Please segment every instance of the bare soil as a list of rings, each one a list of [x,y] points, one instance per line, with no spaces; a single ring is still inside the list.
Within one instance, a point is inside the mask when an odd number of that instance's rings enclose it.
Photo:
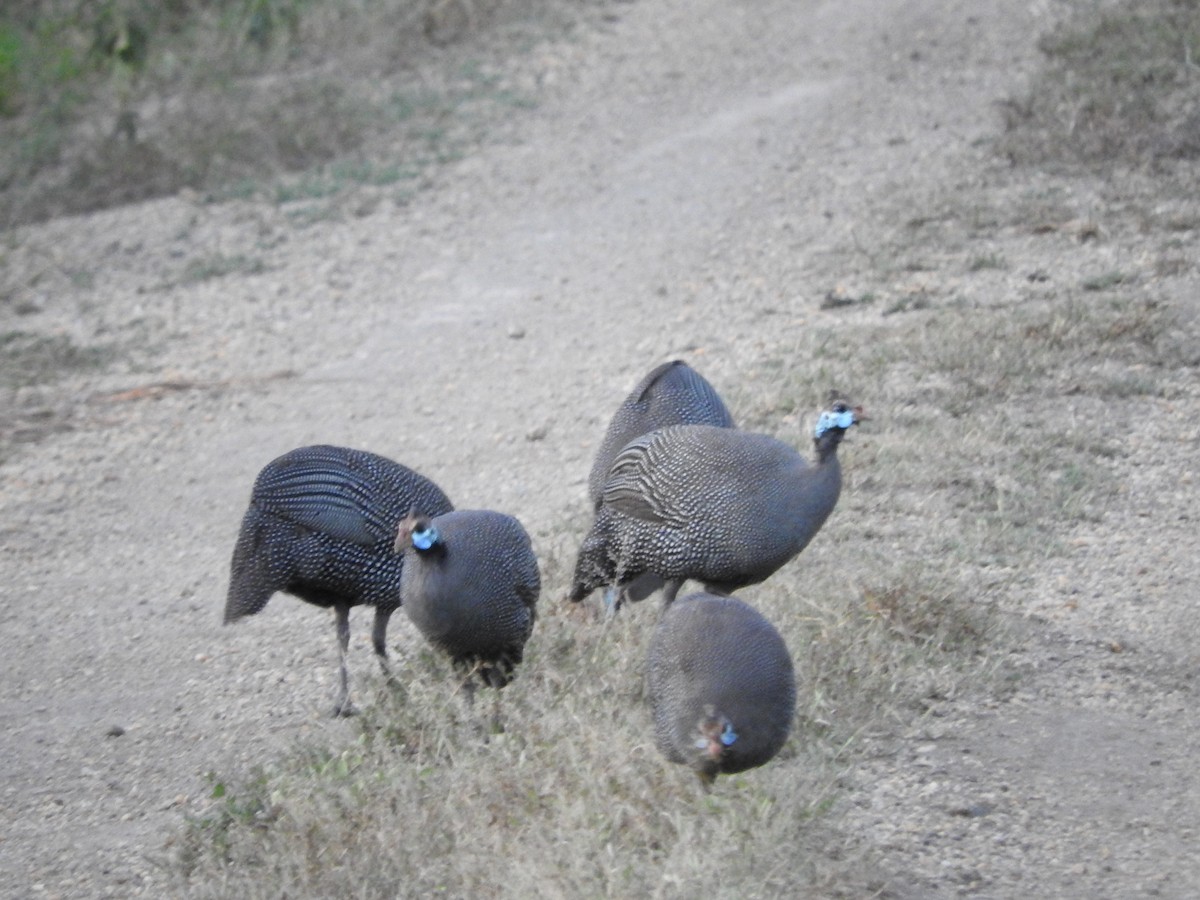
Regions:
[[[352,728],[327,716],[334,678],[333,624],[312,608],[282,597],[244,628],[219,625],[230,551],[255,472],[273,456],[308,442],[342,443],[384,453],[433,475],[457,504],[512,511],[544,547],[587,520],[586,481],[591,455],[615,402],[653,363],[678,355],[693,361],[726,394],[793,330],[838,316],[851,342],[860,324],[931,291],[1004,299],[1115,270],[1141,273],[1139,286],[1184,307],[1197,296],[1195,197],[1161,196],[1152,173],[1060,178],[1005,166],[990,148],[1002,125],[997,103],[1024,88],[1038,61],[1034,38],[1067,10],[1064,3],[868,0],[735,3],[668,0],[577,7],[580,27],[513,49],[502,27],[445,50],[430,66],[476,55],[539,98],[412,198],[363,189],[311,224],[273,204],[180,197],[20,229],[5,237],[5,330],[44,333],[109,355],[104,365],[5,389],[0,536],[2,587],[0,894],[7,896],[162,896],[170,888],[160,863],[183,816],[212,790],[206,773],[246,766],[311,735]],[[1123,486],[1116,501],[1078,524],[1052,565],[1030,567],[1001,601],[1024,635],[1009,664],[1019,677],[1002,696],[947,698],[898,737],[864,737],[868,750],[846,773],[840,825],[885,874],[894,897],[1193,896],[1200,894],[1200,723],[1194,602],[1200,588],[1196,493],[1200,355],[1183,352],[1159,396],[1086,404],[1062,384],[1062,416],[1086,416],[1120,451],[1108,463]],[[919,252],[935,261],[950,245],[1003,256],[1006,266],[970,279],[944,268],[917,272],[880,263],[908,222],[954,202],[957,212]],[[351,668],[359,686],[374,667],[363,613],[355,614]],[[855,296],[882,283],[889,293],[877,302],[831,308],[827,296]],[[890,410],[871,408],[870,383],[852,386],[884,430]],[[399,653],[419,638],[397,620],[390,641]],[[566,574],[549,579],[542,603],[561,603]],[[189,263],[242,260],[206,277]]]

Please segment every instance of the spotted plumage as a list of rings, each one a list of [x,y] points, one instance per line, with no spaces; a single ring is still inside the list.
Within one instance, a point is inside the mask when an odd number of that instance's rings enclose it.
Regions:
[[[863,417],[862,410],[838,399],[821,414],[814,437],[817,459],[811,466],[792,447],[767,435],[703,425],[680,425],[657,430],[626,444],[610,466],[594,522],[579,551],[570,598],[579,601],[600,586],[629,584],[649,572],[665,580],[664,599],[669,603],[685,579],[697,579],[714,593],[727,593],[764,580],[804,549],[832,512],[840,494],[841,470],[836,451],[847,429]]]
[[[349,637],[349,608],[360,604],[375,607],[373,638],[375,651],[386,672],[386,631],[389,618],[401,602],[400,583],[402,560],[391,550],[398,523],[415,506],[435,514],[451,511],[452,504],[436,484],[411,469],[370,452],[321,444],[298,448],[268,463],[257,476],[232,557],[230,584],[223,617],[226,624],[261,611],[275,592],[287,592],[311,604],[335,609],[340,653],[340,688],[334,714],[351,713],[345,655]]]
[[[676,360],[659,365],[647,374],[625,399],[611,420],[594,460],[589,477],[589,496],[595,508],[599,507],[610,467],[620,450],[630,441],[656,429],[681,424],[702,424],[728,428],[735,427],[733,417],[716,391],[705,378],[683,361]]]
[[[402,521],[394,544],[405,560],[400,584],[406,614],[434,647],[448,655],[455,665],[478,674],[485,684],[498,688],[506,685],[523,657],[524,645],[532,633],[540,587],[538,564],[528,535],[516,518],[499,512],[480,510],[462,510],[431,517],[415,514]]]
[[[596,510],[602,503],[604,486],[613,462],[621,449],[632,440],[659,428],[682,424],[702,424],[728,428],[735,427],[733,417],[712,385],[686,362],[675,360],[656,366],[634,388],[614,414],[595,457],[589,477],[589,496]],[[626,600],[640,601],[663,586],[662,579],[651,573],[647,573],[606,598],[615,610]]]
[[[656,744],[669,761],[691,766],[707,785],[720,773],[734,773],[765,764],[780,751],[790,732],[796,701],[795,671],[784,640],[764,616],[736,597],[699,593],[676,599],[664,611],[652,637],[647,660],[646,683],[654,721]]]

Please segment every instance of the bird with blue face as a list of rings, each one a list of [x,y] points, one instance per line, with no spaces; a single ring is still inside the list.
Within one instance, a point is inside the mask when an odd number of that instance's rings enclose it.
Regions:
[[[230,581],[224,612],[225,624],[260,612],[274,593],[283,591],[319,607],[334,608],[340,656],[339,683],[334,715],[349,715],[355,711],[350,701],[347,659],[350,608],[365,604],[375,608],[372,645],[387,676],[386,631],[391,614],[401,605],[400,582],[402,560],[393,553],[392,544],[398,524],[414,505],[439,515],[454,508],[442,490],[429,479],[407,467],[374,453],[338,446],[316,445],[297,448],[271,461],[258,473],[232,556]]]
[[[790,732],[796,701],[794,668],[783,638],[763,615],[736,597],[697,593],[672,601],[663,612],[652,637],[647,658],[646,683],[653,716],[657,746],[668,760],[690,766],[707,786],[720,774],[739,772],[765,764],[780,751]]]
[[[596,511],[602,504],[604,487],[612,464],[618,453],[631,441],[657,429],[682,424],[735,428],[734,419],[714,387],[698,372],[682,360],[673,360],[657,366],[641,379],[614,414],[594,459],[588,482],[589,497]],[[626,601],[640,601],[663,587],[663,580],[652,573],[647,573],[618,589],[610,587],[605,596],[606,605],[615,611]]]
[[[466,684],[477,674],[485,685],[502,689],[511,679],[515,667],[522,661],[524,647],[532,632],[540,588],[540,574],[530,538],[517,519],[509,515],[487,510],[461,510],[431,517],[413,512],[399,524],[394,550],[404,558],[400,587],[405,613],[433,647],[447,655],[456,667],[467,670]]]
[[[804,549],[826,521],[839,499],[842,480],[837,450],[849,428],[866,418],[862,409],[838,397],[820,414],[814,431],[815,463],[809,464],[794,448],[768,435],[703,425],[679,425],[656,430],[631,441],[617,454],[608,471],[592,527],[581,544],[569,599],[579,602],[597,588],[630,584],[649,572],[665,581],[663,599],[669,603],[686,579],[698,580],[711,592],[725,594],[765,580]]]

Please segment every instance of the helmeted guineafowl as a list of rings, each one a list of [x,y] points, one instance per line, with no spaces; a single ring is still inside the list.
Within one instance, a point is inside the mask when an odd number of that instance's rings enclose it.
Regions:
[[[701,424],[727,428],[735,427],[733,417],[712,385],[684,361],[674,360],[655,367],[633,389],[613,416],[593,462],[588,484],[589,496],[595,510],[600,507],[609,470],[618,453],[628,442],[656,429],[679,424]],[[625,600],[640,601],[664,585],[662,579],[649,572],[619,591],[611,591],[606,600],[615,610]]]
[[[339,688],[334,715],[351,714],[346,656],[349,638],[349,609],[357,605],[374,605],[373,647],[386,674],[386,633],[389,617],[401,603],[400,584],[402,561],[392,550],[398,524],[415,507],[439,514],[454,508],[438,485],[409,468],[376,454],[337,446],[319,445],[297,448],[268,463],[257,476],[233,555],[224,619],[227,624],[262,610],[275,592],[283,591],[315,605],[334,608],[340,653]]]
[[[680,425],[657,430],[626,444],[612,464],[602,494],[602,503],[579,551],[570,598],[577,602],[602,585],[626,585],[648,572],[665,579],[664,600],[669,603],[685,579],[699,580],[713,593],[727,593],[764,580],[803,550],[831,513],[840,494],[841,470],[836,451],[847,429],[864,417],[861,409],[839,399],[819,415],[814,437],[817,459],[811,466],[790,446],[767,435],[702,425]]]
[[[456,666],[469,668],[467,683],[477,671],[484,683],[500,689],[509,681],[533,629],[540,586],[539,568],[528,534],[516,518],[492,510],[461,510],[431,517],[420,515],[409,516],[400,524],[394,545],[404,559],[401,588],[406,614],[434,647],[448,655]]]
[[[691,766],[707,785],[720,773],[734,773],[765,764],[779,752],[790,731],[797,699],[793,663],[782,637],[764,616],[736,597],[698,593],[677,599],[666,607],[652,637],[647,658],[646,680],[659,750],[671,761]]]

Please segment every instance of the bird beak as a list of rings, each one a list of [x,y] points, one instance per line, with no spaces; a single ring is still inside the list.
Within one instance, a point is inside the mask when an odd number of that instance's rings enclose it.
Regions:
[[[856,422],[862,422],[870,419],[870,415],[866,414],[863,406],[854,406],[853,410]]]

